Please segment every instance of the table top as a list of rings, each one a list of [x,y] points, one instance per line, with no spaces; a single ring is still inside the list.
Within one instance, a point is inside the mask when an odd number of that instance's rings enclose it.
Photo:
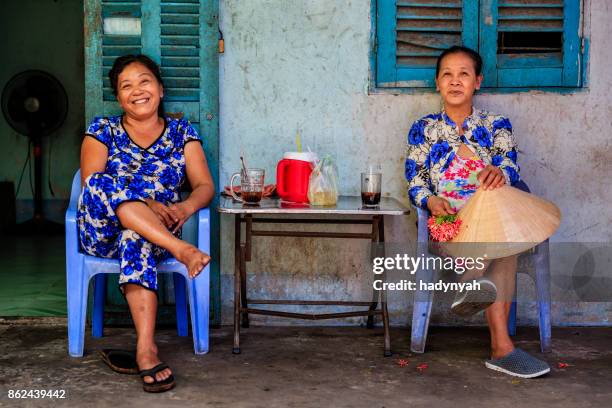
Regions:
[[[304,215],[313,214],[356,215],[404,215],[410,213],[409,209],[402,204],[397,199],[390,197],[381,197],[380,206],[371,208],[363,207],[360,196],[339,196],[336,206],[312,206],[308,204],[300,204],[283,202],[279,199],[263,198],[259,204],[255,205],[246,205],[222,194],[217,210],[221,213],[236,214],[300,214]]]

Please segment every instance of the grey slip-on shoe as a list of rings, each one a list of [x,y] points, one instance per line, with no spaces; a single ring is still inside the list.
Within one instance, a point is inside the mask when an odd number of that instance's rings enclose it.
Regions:
[[[481,278],[476,280],[480,285],[480,290],[465,290],[457,293],[451,307],[452,312],[460,316],[466,317],[471,316],[487,308],[496,300],[497,294],[497,289],[495,284],[490,280],[485,278]]]
[[[515,348],[514,350],[502,358],[485,361],[485,366],[490,369],[521,378],[533,378],[541,376],[550,372],[550,367],[547,363],[532,356],[519,348]]]

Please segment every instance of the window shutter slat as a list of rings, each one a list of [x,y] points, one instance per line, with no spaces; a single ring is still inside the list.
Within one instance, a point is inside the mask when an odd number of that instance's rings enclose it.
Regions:
[[[199,0],[178,0],[166,1],[162,0],[160,4],[161,12],[161,68],[164,79],[165,99],[169,101],[199,101],[200,72],[199,35],[200,31]]]
[[[559,7],[559,5],[563,5],[563,0],[499,0],[498,3],[499,7],[513,7],[522,8],[526,7],[537,8],[544,8]]]

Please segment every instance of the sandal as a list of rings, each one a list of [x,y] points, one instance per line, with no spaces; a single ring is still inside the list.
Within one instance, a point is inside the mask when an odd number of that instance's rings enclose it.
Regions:
[[[98,351],[104,363],[114,371],[123,374],[135,375],[139,373],[138,367],[137,365],[135,352],[131,351],[114,349],[103,349]]]
[[[157,381],[156,374],[165,369],[169,367],[165,363],[161,363],[150,369],[140,371],[139,374],[142,380],[143,384],[143,390],[146,392],[156,393],[160,392],[164,392],[174,388],[175,384],[175,380],[172,374],[166,379],[162,381]],[[154,381],[150,383],[144,381],[144,377],[148,377],[147,376],[151,377]]]

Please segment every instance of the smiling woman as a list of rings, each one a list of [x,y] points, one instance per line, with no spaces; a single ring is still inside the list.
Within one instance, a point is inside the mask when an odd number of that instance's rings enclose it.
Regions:
[[[128,55],[117,59],[109,73],[109,77],[113,91],[119,103],[125,111],[134,117],[147,118],[155,114],[161,118],[165,117],[162,100],[163,96],[163,80],[159,69],[154,61],[144,56],[134,56]]]
[[[186,265],[190,278],[196,277],[210,261],[210,257],[192,245],[180,239],[180,228],[189,217],[212,200],[214,188],[199,135],[186,119],[173,119],[164,115],[162,104],[164,89],[159,67],[149,58],[143,55],[129,55],[117,58],[109,74],[111,86],[124,115],[95,118],[87,130],[81,149],[81,173],[83,189],[79,199],[77,215],[80,244],[85,253],[96,256],[119,259],[121,268],[119,285],[128,302],[138,336],[136,359],[143,378],[144,391],[156,392],[168,390],[175,385],[171,370],[158,359],[154,336],[157,301],[157,264],[171,256]],[[179,191],[186,178],[193,189],[186,201],[180,201]]]

